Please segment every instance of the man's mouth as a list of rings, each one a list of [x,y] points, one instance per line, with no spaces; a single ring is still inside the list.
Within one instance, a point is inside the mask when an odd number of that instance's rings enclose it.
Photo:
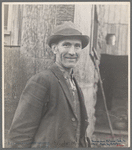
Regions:
[[[63,58],[70,59],[77,59],[77,57],[65,57]]]

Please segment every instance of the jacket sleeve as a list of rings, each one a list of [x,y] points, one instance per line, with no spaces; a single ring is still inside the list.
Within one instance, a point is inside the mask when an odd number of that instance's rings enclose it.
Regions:
[[[20,100],[13,119],[11,127],[9,131],[9,138],[8,144],[10,148],[30,148],[33,141],[33,139],[39,125],[42,115],[43,107],[46,102],[47,104],[46,94],[48,90],[48,85],[47,80],[41,78],[43,77],[34,77],[29,80],[20,98]]]

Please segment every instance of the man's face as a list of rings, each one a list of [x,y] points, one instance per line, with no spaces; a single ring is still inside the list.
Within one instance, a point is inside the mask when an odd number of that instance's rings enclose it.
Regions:
[[[60,43],[56,44],[55,49],[56,47],[56,62],[60,64],[63,68],[70,69],[74,67],[75,67],[75,66],[78,61],[80,57],[80,53],[82,49],[82,44],[80,40],[78,39],[73,39],[67,38],[69,39],[64,39],[58,42]]]

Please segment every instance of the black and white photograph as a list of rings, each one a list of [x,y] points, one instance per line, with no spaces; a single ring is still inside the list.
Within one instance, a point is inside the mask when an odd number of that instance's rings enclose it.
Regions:
[[[2,148],[92,148],[125,148],[130,147],[130,2],[3,2],[2,5]]]

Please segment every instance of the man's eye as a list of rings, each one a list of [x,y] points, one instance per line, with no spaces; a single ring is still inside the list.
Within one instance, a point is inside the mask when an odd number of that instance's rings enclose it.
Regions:
[[[63,46],[68,47],[72,46],[71,45],[70,43],[64,43]]]
[[[82,46],[79,44],[75,44],[75,48],[80,48]]]

